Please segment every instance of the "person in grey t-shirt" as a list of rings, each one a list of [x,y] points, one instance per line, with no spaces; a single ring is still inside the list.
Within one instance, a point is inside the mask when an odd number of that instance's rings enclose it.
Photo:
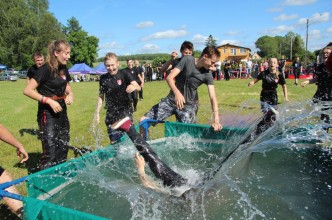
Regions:
[[[221,130],[222,126],[219,121],[219,113],[217,100],[212,76],[209,71],[209,68],[220,59],[220,51],[214,46],[206,46],[196,64],[194,56],[184,56],[167,78],[167,82],[171,89],[170,93],[157,104],[152,107],[141,119],[140,122],[148,118],[156,120],[163,120],[174,114],[178,122],[189,123],[196,123],[196,115],[198,108],[198,95],[197,90],[200,85],[207,84],[213,112],[214,119],[211,125],[215,131]]]

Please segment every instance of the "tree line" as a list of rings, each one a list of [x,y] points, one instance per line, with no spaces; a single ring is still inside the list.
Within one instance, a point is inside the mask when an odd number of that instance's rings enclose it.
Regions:
[[[66,26],[60,23],[49,10],[49,0],[0,0],[1,5],[0,12],[0,63],[16,69],[26,69],[33,64],[32,55],[35,51],[40,51],[45,54],[47,53],[47,46],[51,40],[60,39],[66,39],[71,43],[72,47],[70,65],[83,62],[91,66],[96,62],[102,62],[104,57],[98,58],[98,49],[99,39],[94,36],[90,36],[80,25],[78,20],[73,17],[68,20]],[[290,32],[283,36],[262,36],[254,43],[258,49],[258,53],[262,58],[275,57],[279,58],[283,55],[290,60],[291,53],[293,57],[299,56],[303,60],[305,59],[313,61],[320,51],[311,52],[305,50],[303,39],[296,33]],[[155,67],[169,59],[169,54],[161,53],[159,54],[140,54],[119,56],[119,60],[122,61],[129,59],[147,60],[152,62]],[[211,34],[206,41],[206,45],[216,45],[216,41]],[[201,51],[194,51],[194,56],[199,58]]]
[[[97,37],[88,35],[79,24],[79,22],[74,17],[68,20],[67,26],[63,25],[55,18],[53,14],[48,11],[49,7],[49,0],[0,0],[0,29],[1,33],[0,38],[0,63],[16,69],[26,69],[33,64],[32,55],[35,51],[39,51],[46,55],[47,47],[50,41],[58,39],[66,39],[72,44],[71,63],[85,62],[89,65],[93,64],[97,58],[97,52],[99,40]]]

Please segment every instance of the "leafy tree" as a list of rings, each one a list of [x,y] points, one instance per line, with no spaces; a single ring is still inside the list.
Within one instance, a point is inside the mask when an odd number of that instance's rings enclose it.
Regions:
[[[261,57],[278,57],[278,42],[276,38],[274,37],[266,36],[262,36],[255,42],[256,48],[260,49],[259,50],[258,53]]]
[[[0,27],[1,31],[0,44],[0,62],[6,64],[7,66],[17,68],[15,69],[27,68],[33,63],[31,56],[35,50],[41,50],[45,52],[48,44],[51,40],[64,37],[61,32],[61,27],[59,23],[52,14],[48,12],[48,0],[20,0],[12,1],[0,0],[1,7],[0,16]]]
[[[209,35],[209,36],[206,41],[205,46],[217,46],[216,40],[214,39],[212,35]]]
[[[91,67],[96,60],[97,58],[97,51],[99,40],[97,37],[93,36],[88,36],[88,33],[82,29],[82,28],[79,24],[78,20],[76,18],[72,17],[72,18],[68,20],[67,24],[68,26],[64,28],[64,33],[66,33],[68,38],[68,40],[72,45],[71,53],[71,57],[70,59],[72,64],[77,63],[85,63]]]

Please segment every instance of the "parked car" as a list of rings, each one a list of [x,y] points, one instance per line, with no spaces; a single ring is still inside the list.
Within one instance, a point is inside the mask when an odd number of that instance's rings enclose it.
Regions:
[[[17,81],[18,79],[18,78],[17,74],[12,73],[7,71],[3,72],[0,74],[0,81]]]
[[[17,74],[20,79],[26,79],[27,77],[27,71],[25,70],[21,70],[23,71],[19,71],[18,74]]]

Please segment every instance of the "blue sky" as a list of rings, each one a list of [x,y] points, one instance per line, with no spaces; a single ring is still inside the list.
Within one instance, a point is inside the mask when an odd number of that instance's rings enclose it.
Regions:
[[[331,18],[332,0],[257,0],[251,1],[245,0],[241,1],[209,0],[204,1],[174,0],[138,0],[134,1],[124,0],[96,0],[92,1],[72,0],[49,0],[49,10],[62,24],[67,25],[68,18],[75,17],[86,32],[99,38],[99,57],[103,56],[108,52],[114,52],[119,55],[123,55],[143,53],[169,53],[174,50],[178,51],[181,44],[185,39],[194,43],[196,49],[201,50],[207,38],[210,34],[217,40],[218,45],[229,43],[249,48],[256,53],[255,41],[263,35],[276,36],[285,36],[290,30],[302,36],[305,43],[306,36],[306,20],[309,19],[308,38],[308,50],[312,51],[320,49],[332,40],[332,25]]]

